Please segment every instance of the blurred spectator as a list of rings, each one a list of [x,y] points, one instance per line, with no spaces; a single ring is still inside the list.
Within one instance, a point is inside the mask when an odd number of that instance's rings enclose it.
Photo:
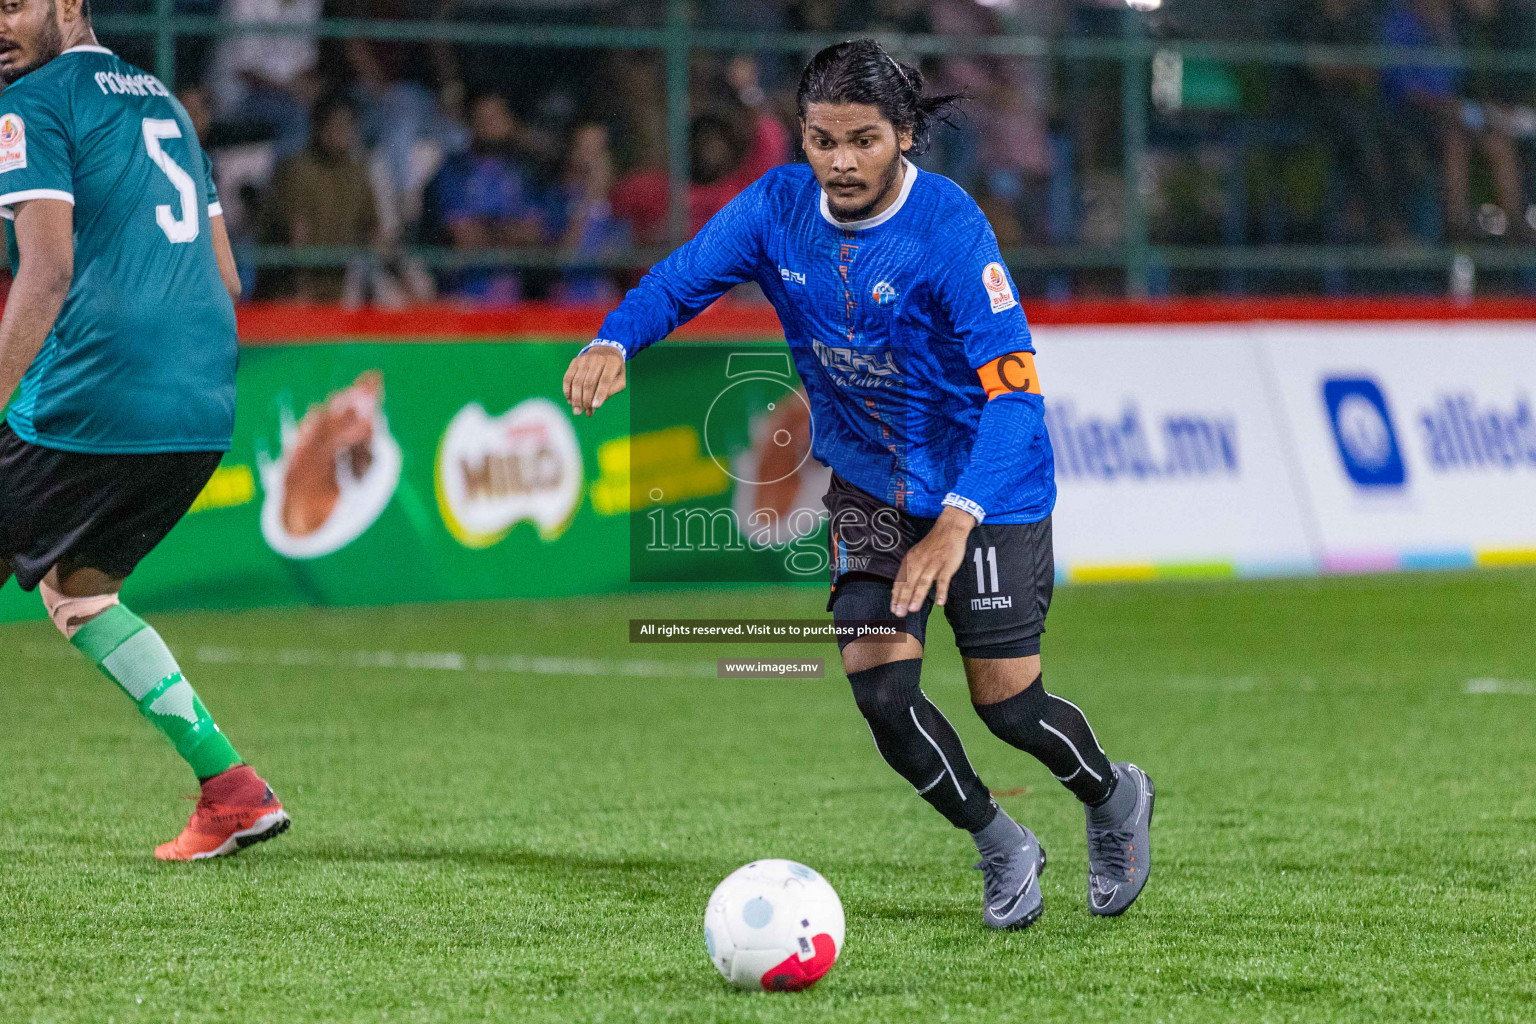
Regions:
[[[281,163],[274,177],[268,205],[272,238],[297,246],[329,247],[377,245],[379,221],[366,169],[356,156],[360,146],[355,115],[350,102],[337,94],[320,99],[313,112],[314,138],[307,150]],[[294,275],[292,296],[302,301],[333,302],[341,300],[347,291],[348,274],[361,272],[356,268],[300,268]]]
[[[277,158],[292,156],[304,148],[309,134],[308,113],[319,87],[315,70],[319,51],[312,32],[288,34],[257,32],[227,37],[220,42],[213,58],[211,76],[216,112],[220,118],[257,122],[271,131]],[[223,17],[237,23],[279,21],[307,29],[321,17],[321,0],[224,0]]]
[[[235,22],[285,20],[293,29],[226,39],[216,46],[209,89],[182,94],[200,135],[212,125],[228,223],[247,247],[259,240],[375,247],[363,279],[375,302],[417,301],[430,292],[424,271],[397,246],[403,238],[468,252],[537,246],[585,267],[564,273],[473,265],[441,276],[449,294],[480,303],[511,303],[531,294],[574,302],[611,302],[620,273],[599,266],[637,246],[659,248],[671,243],[666,63],[656,51],[512,50],[493,44],[330,39],[317,45],[312,26],[319,13],[380,21],[430,22],[480,14],[500,0],[173,0],[178,11],[199,3]],[[1176,105],[1160,104],[1155,61],[1145,193],[1156,239],[1240,244],[1251,227],[1268,242],[1324,240],[1393,243],[1436,236],[1441,211],[1428,185],[1443,183],[1444,226],[1450,238],[1500,236],[1536,241],[1525,202],[1521,146],[1536,141],[1536,99],[1531,70],[1480,66],[1476,53],[1533,46],[1536,0],[1296,0],[1243,6],[1216,0],[1181,0],[1142,20],[1165,62],[1183,38],[1255,38],[1260,21],[1285,42],[1323,48],[1387,45],[1473,48],[1465,69],[1408,58],[1382,69],[1324,60],[1222,74],[1222,121],[1191,114],[1213,110],[1205,60],[1176,59]],[[976,197],[1005,247],[1075,241],[1108,249],[1120,244],[1125,218],[1122,76],[1118,63],[957,52],[925,61],[931,91],[967,93],[957,130],[939,129],[922,164],[955,179]],[[690,53],[685,224],[690,234],[770,167],[794,158],[793,90],[803,55],[776,51],[734,56],[703,48]],[[744,31],[802,30],[836,35],[933,33],[950,38],[1097,36],[1121,32],[1128,12],[1118,0],[693,0],[695,24]],[[652,26],[665,15],[665,0],[602,5],[574,0],[596,22]],[[287,274],[286,290],[314,298],[351,297],[339,270]],[[353,100],[348,112],[326,99],[309,141],[308,108],[323,76]],[[1159,154],[1167,150],[1185,173],[1158,188]],[[1269,89],[1265,118],[1242,116]],[[464,102],[479,81],[501,92]],[[512,21],[543,21],[513,1]],[[1188,233],[1163,232],[1159,210]],[[1091,275],[1079,271],[1064,279],[1079,290]]]
[[[756,31],[763,32],[782,31],[785,24],[785,12],[788,5],[782,0],[701,0],[699,7],[700,20],[703,25],[715,28],[728,28],[735,31]]]
[[[698,11],[702,26],[726,29],[736,32],[771,33],[785,31],[788,26],[788,5],[782,0],[699,0]],[[792,89],[798,80],[798,68],[791,68],[787,55],[763,54],[759,56],[762,85],[770,92]],[[918,3],[922,0],[899,0],[899,2]]]
[[[198,85],[183,87],[176,94],[188,115],[200,145],[206,149],[213,117],[211,96],[205,87]]]
[[[253,257],[252,248],[256,243],[255,235],[242,217],[244,202],[242,196],[220,192],[222,213],[235,257],[242,286],[242,296],[253,296],[256,284],[256,262]],[[213,108],[211,95],[206,87],[199,85],[189,85],[178,91],[176,95],[186,111],[200,145],[209,160],[214,181],[224,189],[228,184],[221,175],[223,151],[211,145],[211,134],[213,123]]]
[[[750,58],[734,58],[728,66],[723,92],[727,98],[692,119],[689,132],[690,174],[686,234],[696,233],[705,222],[760,176],[791,158],[788,130],[767,105],[767,98],[757,83],[755,64]],[[668,173],[664,168],[640,168],[621,178],[613,193],[613,210],[632,225],[637,242],[648,246],[667,242],[669,191]]]
[[[1373,240],[1397,244],[1407,239],[1407,230],[1396,199],[1399,191],[1389,155],[1388,127],[1374,68],[1355,65],[1312,64],[1292,71],[1284,98],[1285,114],[1296,118],[1306,126],[1309,136],[1328,148],[1333,161],[1349,184],[1348,196],[1358,200]],[[1377,30],[1360,0],[1301,0],[1286,23],[1288,37],[1298,42],[1329,46],[1364,46],[1374,42]]]
[[[1472,222],[1469,171],[1471,149],[1475,144],[1488,160],[1502,222],[1486,225],[1495,233],[1525,238],[1531,233],[1523,218],[1523,190],[1520,163],[1509,127],[1499,117],[1490,117],[1488,108],[1467,98],[1463,70],[1444,66],[1405,65],[1387,68],[1383,76],[1383,91],[1398,113],[1438,143],[1442,165],[1446,234],[1454,240],[1477,236]],[[1462,39],[1450,0],[1393,0],[1383,25],[1382,43],[1399,46],[1456,46]]]
[[[611,104],[617,129],[615,138],[619,166],[626,168],[665,168],[667,160],[666,82],[663,62],[658,55],[641,51],[615,53],[603,64],[601,72],[605,83],[604,95]]]
[[[854,31],[861,27],[864,21],[862,6],[847,0],[788,0],[787,5],[789,26],[795,30],[811,32],[829,32]]]
[[[1528,0],[1460,0],[1460,43],[1474,50],[1531,49],[1536,43],[1536,7]],[[1467,90],[1473,100],[1499,108],[1506,117],[1519,107],[1528,107],[1533,100],[1531,71],[1493,70],[1480,66],[1475,57],[1468,73]],[[1511,126],[1511,130],[1519,133],[1520,129]]]
[[[1509,155],[1487,158],[1494,164],[1495,186],[1504,188],[1507,194],[1498,194],[1498,205],[1508,214],[1510,238],[1536,242],[1536,224],[1532,223],[1532,208],[1516,209],[1525,199],[1523,187],[1528,169],[1521,158],[1522,143],[1536,136],[1536,114],[1530,71],[1494,70],[1480,67],[1475,59],[1467,75],[1465,93],[1469,100],[1481,108],[1487,132],[1505,140],[1497,145]],[[1459,25],[1462,45],[1476,50],[1531,49],[1536,42],[1536,11],[1528,0],[1461,0]],[[1506,159],[1510,165],[1502,170],[1496,163]],[[1513,179],[1500,186],[1501,174]]]
[[[628,247],[630,239],[629,226],[614,214],[609,198],[614,176],[608,129],[603,124],[583,123],[574,130],[564,171],[550,198],[550,234],[556,241],[563,257],[596,258],[617,255]],[[566,274],[556,290],[555,299],[568,302],[605,303],[618,299],[618,289],[604,273],[578,269]]]
[[[943,171],[971,190],[985,194],[993,209],[993,223],[1002,223],[1011,209],[1012,216],[1039,236],[1040,206],[1052,166],[1046,116],[1050,91],[1049,66],[1040,61],[1019,57],[963,56],[940,60],[933,87],[939,91],[964,93],[968,99],[958,132],[936,131]],[[974,37],[1000,34],[1002,30],[997,5],[984,6],[972,0],[936,0],[926,6],[930,30],[939,34]],[[1056,4],[1035,0],[1027,27],[1034,33],[1052,28]]]
[[[930,32],[932,28],[927,0],[878,0],[873,6],[867,28],[873,32],[893,32],[917,34]]]
[[[543,240],[543,219],[534,199],[529,171],[516,146],[518,125],[505,97],[487,92],[470,103],[470,145],[468,151],[449,159],[428,188],[427,216],[435,220],[447,242],[460,251],[536,245]],[[469,267],[453,276],[451,295],[489,305],[510,305],[521,300],[521,277],[511,270]]]
[[[388,225],[413,224],[420,216],[420,191],[441,165],[446,154],[463,150],[468,144],[468,131],[446,114],[432,88],[434,80],[452,96],[458,93],[457,68],[445,57],[450,51],[420,43],[356,38],[342,42],[351,93],[358,106],[362,137],[378,161],[380,197]],[[433,5],[395,0],[352,0],[338,5],[337,16],[386,20],[423,19],[435,13]]]

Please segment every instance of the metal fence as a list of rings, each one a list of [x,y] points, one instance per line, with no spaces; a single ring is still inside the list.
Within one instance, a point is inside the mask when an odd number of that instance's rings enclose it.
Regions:
[[[1389,248],[1373,245],[1158,245],[1151,240],[1146,189],[1151,111],[1150,68],[1158,53],[1177,52],[1182,59],[1262,66],[1434,67],[1536,73],[1536,51],[1382,46],[1326,46],[1269,41],[1255,42],[1149,38],[1145,16],[1128,8],[1121,13],[1119,37],[1004,35],[969,37],[872,33],[894,52],[923,56],[993,55],[1119,64],[1122,135],[1123,245],[1108,248],[1074,245],[1016,247],[1004,253],[1012,269],[1040,274],[1076,270],[1123,270],[1124,294],[1137,298],[1163,290],[1169,271],[1218,271],[1227,291],[1245,291],[1244,274],[1263,272],[1338,274],[1357,272],[1414,274],[1434,287],[1465,291],[1478,270],[1515,272],[1522,290],[1536,291],[1536,247],[1516,244],[1426,244]],[[745,32],[698,27],[690,23],[688,0],[667,0],[665,23],[652,28],[484,23],[474,21],[323,19],[313,24],[229,22],[218,17],[175,14],[172,0],[155,0],[152,14],[98,14],[94,23],[103,34],[154,38],[156,75],[175,87],[177,39],[256,33],[536,48],[657,51],[665,55],[670,202],[669,234],[674,243],[684,239],[689,182],[688,107],[689,61],[696,52],[806,54],[846,38],[847,34]],[[417,246],[408,250],[432,269],[493,265],[532,268],[644,268],[664,253],[643,248],[618,259],[575,261],[544,249],[505,249],[473,253]],[[263,246],[252,253],[258,267],[338,266],[366,253],[360,249]]]

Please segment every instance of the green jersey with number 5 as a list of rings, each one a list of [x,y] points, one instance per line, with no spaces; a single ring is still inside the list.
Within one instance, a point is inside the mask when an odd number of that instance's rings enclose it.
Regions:
[[[233,425],[237,340],[233,305],[221,281],[210,231],[210,217],[221,213],[209,165],[185,110],[160,81],[96,45],[72,48],[11,84],[0,96],[0,217],[7,218],[7,245],[13,269],[18,265],[13,205],[29,199],[56,199],[74,204],[74,278],[56,323],[10,404],[7,421],[21,439],[45,447],[88,453],[143,453],[229,449]]]

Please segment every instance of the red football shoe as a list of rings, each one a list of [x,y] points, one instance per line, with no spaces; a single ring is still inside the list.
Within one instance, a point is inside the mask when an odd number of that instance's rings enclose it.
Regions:
[[[170,861],[196,860],[231,855],[248,846],[276,837],[289,828],[290,819],[268,785],[248,765],[239,765],[207,780],[201,787],[201,795],[187,826],[177,838],[156,848],[154,852],[158,859]]]

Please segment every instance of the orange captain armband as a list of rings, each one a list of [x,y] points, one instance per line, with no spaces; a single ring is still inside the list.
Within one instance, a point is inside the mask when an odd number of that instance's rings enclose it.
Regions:
[[[1034,352],[1020,351],[1000,356],[979,368],[977,372],[989,401],[1007,393],[1041,394],[1035,363]]]

